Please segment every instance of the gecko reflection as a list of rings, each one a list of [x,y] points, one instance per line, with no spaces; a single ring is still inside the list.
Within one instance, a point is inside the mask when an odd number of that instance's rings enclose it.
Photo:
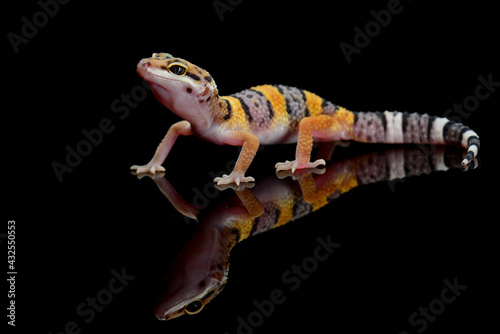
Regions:
[[[247,238],[280,226],[304,216],[322,207],[346,192],[361,185],[384,181],[400,180],[406,177],[455,168],[460,168],[463,150],[451,147],[419,146],[397,148],[368,154],[329,164],[325,169],[306,172],[293,180],[286,174],[278,174],[279,179],[274,175],[258,182],[255,189],[235,189],[236,196],[220,204],[209,212],[200,212],[194,205],[184,201],[164,177],[154,179],[160,189],[179,212],[189,217],[199,220],[198,229],[177,256],[167,275],[167,286],[155,308],[156,317],[161,320],[169,320],[185,314],[195,314],[201,311],[225,286],[228,276],[230,251],[239,242]],[[477,167],[477,159],[468,168]]]

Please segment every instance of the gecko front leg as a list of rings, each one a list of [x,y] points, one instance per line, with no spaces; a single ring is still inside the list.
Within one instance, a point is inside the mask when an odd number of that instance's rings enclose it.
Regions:
[[[235,166],[230,175],[225,174],[221,177],[216,177],[214,180],[218,185],[234,183],[239,186],[240,183],[247,182],[253,182],[256,180],[252,177],[246,177],[244,175],[252,161],[256,153],[260,143],[258,138],[254,135],[248,132],[240,131],[233,131],[228,134],[226,138],[224,138],[224,143],[235,146],[243,146]]]
[[[193,134],[192,130],[191,125],[188,121],[180,121],[180,122],[173,124],[168,131],[164,138],[159,145],[156,151],[154,156],[148,164],[140,166],[141,165],[135,165],[131,166],[131,170],[136,170],[137,174],[148,173],[164,172],[166,170],[162,165],[169,153],[178,136],[181,135],[187,136]]]

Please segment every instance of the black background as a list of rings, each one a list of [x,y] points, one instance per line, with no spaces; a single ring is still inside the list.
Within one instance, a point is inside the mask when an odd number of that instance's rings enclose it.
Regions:
[[[121,332],[173,333],[182,332],[237,333],[237,318],[255,310],[252,301],[268,299],[272,289],[286,289],[280,275],[312,254],[317,238],[330,236],[342,246],[288,297],[254,333],[310,329],[315,332],[348,333],[371,332],[399,333],[404,330],[416,333],[407,318],[439,296],[446,279],[467,285],[467,290],[427,327],[424,333],[482,332],[499,313],[489,303],[497,304],[494,266],[498,266],[498,243],[492,232],[499,215],[493,209],[498,199],[492,156],[496,132],[488,129],[498,111],[499,89],[461,120],[480,134],[482,142],[481,167],[466,173],[455,171],[411,178],[392,187],[386,182],[355,189],[323,209],[296,222],[241,243],[233,250],[228,287],[198,315],[162,322],[155,319],[151,306],[160,292],[163,274],[193,231],[148,178],[139,180],[129,172],[130,165],[147,163],[168,127],[179,118],[160,105],[151,94],[128,109],[129,115],[113,112],[112,105],[143,84],[135,72],[137,62],[155,52],[167,52],[188,60],[209,71],[224,96],[258,84],[281,83],[306,89],[351,110],[399,110],[440,116],[475,92],[479,75],[499,82],[498,21],[495,7],[478,2],[461,2],[401,1],[402,9],[348,64],[339,46],[342,41],[354,45],[355,27],[362,29],[374,18],[369,12],[386,9],[389,1],[345,2],[244,1],[224,13],[222,22],[211,2],[170,1],[68,2],[16,53],[5,37],[3,126],[4,142],[3,179],[6,183],[2,233],[9,219],[16,220],[16,331],[29,327],[40,333],[61,333],[68,322],[75,321],[82,333]],[[210,173],[222,171],[239,154],[235,147],[218,147],[195,138],[180,138],[165,163],[167,177],[188,201],[212,182]],[[64,163],[67,145],[74,148],[85,138],[81,131],[94,129],[108,117],[114,128],[60,183],[52,167],[54,161]],[[88,324],[75,312],[78,305],[108,286],[114,268],[136,277]],[[294,146],[265,147],[247,172],[258,179],[272,173],[275,162],[293,158]],[[20,5],[4,7],[5,36],[10,32],[21,34],[24,15],[29,21],[40,8],[36,1],[24,1]],[[354,145],[352,150],[369,151],[373,146]],[[348,148],[338,154],[353,154]]]

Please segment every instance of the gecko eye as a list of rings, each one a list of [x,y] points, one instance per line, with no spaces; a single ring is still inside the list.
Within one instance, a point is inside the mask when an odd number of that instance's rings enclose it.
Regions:
[[[176,75],[180,76],[184,75],[187,71],[187,67],[184,66],[179,64],[173,64],[168,67],[168,68],[170,72]]]
[[[202,310],[204,306],[201,300],[197,300],[197,301],[192,302],[185,307],[185,311],[190,315],[199,313]]]

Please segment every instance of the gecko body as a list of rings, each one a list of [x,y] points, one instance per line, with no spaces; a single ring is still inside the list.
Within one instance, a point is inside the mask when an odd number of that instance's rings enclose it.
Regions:
[[[167,53],[154,53],[152,57],[141,60],[137,67],[138,74],[148,82],[158,100],[165,106],[185,120],[172,125],[157,149],[155,155],[149,163],[143,166],[135,165],[130,168],[138,173],[152,173],[165,170],[162,165],[179,135],[195,135],[210,142],[221,145],[243,146],[232,174],[215,178],[214,182],[225,184],[255,181],[252,177],[244,176],[260,144],[269,145],[291,143],[297,143],[295,160],[276,164],[276,170],[292,170],[317,167],[326,163],[323,159],[310,162],[313,141],[327,141],[350,140],[369,143],[410,143],[444,145],[458,145],[468,149],[461,165],[467,165],[478,153],[480,141],[477,133],[464,125],[444,118],[415,113],[397,112],[353,112],[332,103],[309,91],[283,85],[266,85],[256,86],[228,96],[220,96],[214,79],[207,71],[183,59],[174,57]]]

